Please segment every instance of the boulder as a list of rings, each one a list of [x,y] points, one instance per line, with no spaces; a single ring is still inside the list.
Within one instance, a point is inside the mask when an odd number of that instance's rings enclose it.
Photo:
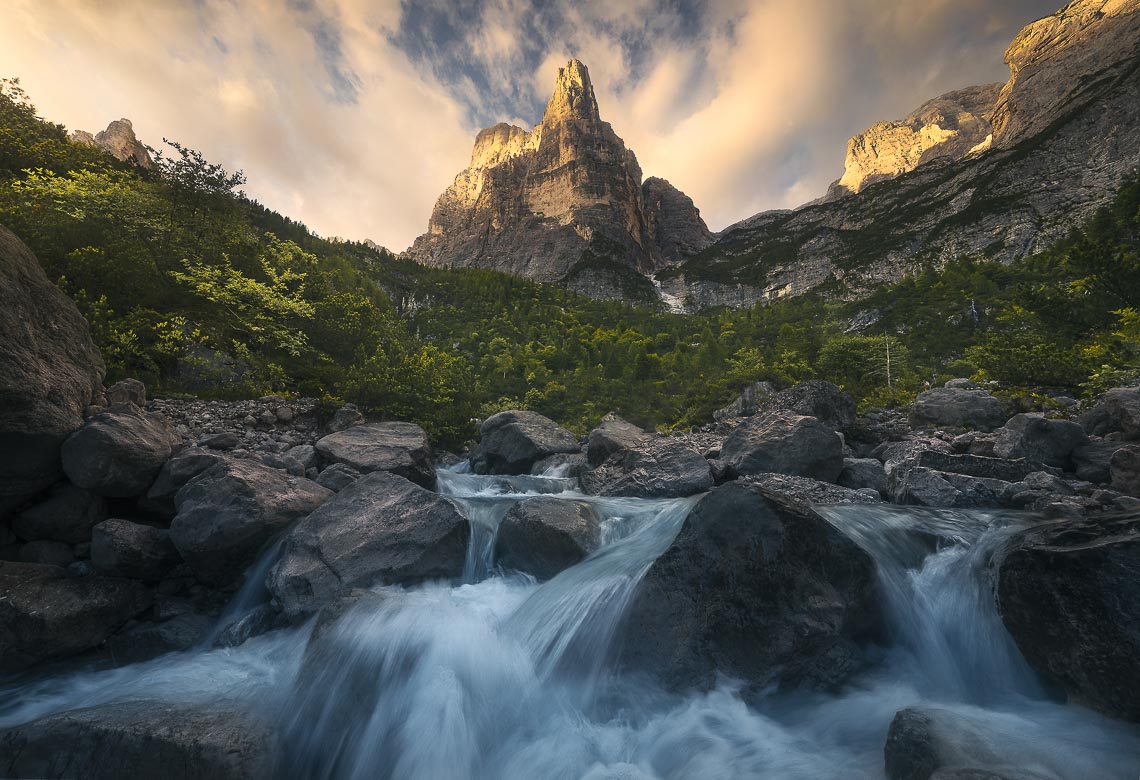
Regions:
[[[232,450],[238,447],[241,441],[237,433],[231,431],[227,431],[206,436],[198,441],[197,446],[202,448],[214,450],[225,451]]]
[[[212,466],[224,461],[224,457],[215,453],[203,451],[192,451],[174,456],[164,464],[145,495],[139,502],[140,507],[169,519],[173,518],[177,511],[175,504],[175,497],[179,490],[192,479]]]
[[[540,580],[548,579],[584,559],[599,546],[601,539],[601,520],[589,502],[566,500],[541,496],[523,500],[510,509],[501,522],[495,540],[495,558],[497,563],[507,568],[529,573]]]
[[[287,536],[281,557],[268,576],[267,585],[290,619],[295,620],[313,612],[346,589],[384,583],[404,584],[436,579],[453,579],[462,575],[470,533],[469,522],[450,501],[390,472],[378,471],[361,477],[299,523]]]
[[[920,453],[928,451],[938,452],[948,455],[953,454],[953,449],[951,444],[939,438],[920,438],[898,441],[885,442],[879,445],[872,451],[871,456],[882,461],[888,477],[897,466],[910,461]]]
[[[163,778],[167,780],[245,780],[270,776],[271,758],[275,750],[273,732],[261,719],[234,704],[208,704],[173,703],[156,700],[126,700],[58,713],[0,731],[0,774],[7,777],[80,778],[91,780],[113,780],[119,778]]]
[[[587,462],[592,467],[599,466],[615,453],[639,445],[650,437],[646,431],[612,414],[608,414],[596,428],[591,431],[588,437],[586,451]]]
[[[177,514],[171,523],[170,538],[179,553],[201,581],[214,585],[225,585],[236,581],[243,571],[254,562],[264,546],[293,523],[319,507],[332,495],[331,491],[308,479],[296,477],[253,461],[233,460],[217,463],[187,483],[176,495]]]
[[[104,391],[107,405],[130,403],[140,407],[145,407],[147,400],[146,389],[144,383],[136,379],[127,378],[112,385]]]
[[[1079,419],[1088,434],[1102,437],[1112,433],[1119,433],[1126,439],[1140,439],[1140,385],[1135,386],[1115,388],[1105,393],[1094,406]]]
[[[891,471],[888,481],[889,498],[895,503],[940,508],[995,508],[1004,506],[1011,484],[1007,481],[939,471],[919,466],[901,465]]]
[[[877,491],[870,489],[853,489],[804,477],[773,473],[764,473],[741,478],[741,482],[755,488],[764,496],[793,511],[804,513],[809,512],[813,505],[857,504],[881,503],[881,499]]]
[[[1088,438],[1083,428],[1073,421],[1049,419],[1035,414],[1017,414],[999,430],[994,446],[994,452],[1000,458],[1023,458],[1030,461],[1068,470],[1072,468],[1071,455],[1075,449],[1087,443]]]
[[[852,397],[833,384],[823,380],[809,380],[769,396],[758,403],[756,414],[761,415],[773,412],[790,412],[798,415],[814,417],[826,426],[834,430],[844,430],[854,422],[856,415],[856,406]]]
[[[480,474],[503,474],[507,475],[528,474],[536,462],[550,455],[558,453],[577,453],[581,449],[577,439],[572,433],[549,419],[535,412],[514,410],[496,413],[484,421],[480,427],[480,441],[473,453],[471,459],[473,470]]]
[[[1140,446],[1127,446],[1116,450],[1111,457],[1110,464],[1111,485],[1115,490],[1128,495],[1140,497]]]
[[[306,470],[319,466],[320,453],[313,445],[301,444],[289,448],[284,454],[284,456],[297,462]]]
[[[141,583],[98,576],[69,577],[63,568],[49,565],[0,561],[0,674],[10,673],[45,660],[62,658],[96,647],[128,620],[148,609],[151,603],[151,594]]]
[[[843,469],[837,479],[838,485],[855,490],[864,489],[870,489],[881,495],[886,495],[888,486],[886,473],[883,464],[875,458],[845,458],[843,462]]]
[[[46,539],[73,544],[81,543],[90,540],[93,527],[107,516],[104,498],[67,483],[59,483],[41,500],[24,510],[13,520],[12,527],[16,534],[26,540]]]
[[[1004,624],[1029,664],[1039,673],[1064,688],[1072,700],[1113,716],[1140,722],[1140,596],[1140,514],[1057,521],[1033,527],[1013,536],[994,558],[997,605]]]
[[[92,565],[99,571],[109,575],[149,581],[156,581],[161,579],[182,561],[170,538],[170,531],[121,519],[109,519],[95,526],[92,537],[90,552]]]
[[[929,780],[936,777],[1013,778],[1038,777],[1020,773],[1005,745],[986,727],[954,712],[935,708],[907,708],[897,712],[889,727],[884,752],[886,775],[891,780]],[[962,770],[976,773],[948,775],[949,770]],[[1011,770],[1014,774],[1006,774],[1004,770]],[[995,768],[1000,774],[990,773]]]
[[[74,554],[71,546],[62,542],[46,540],[37,540],[22,545],[19,550],[19,560],[28,563],[47,564],[65,567],[69,566],[74,560]]]
[[[326,436],[317,442],[316,449],[327,462],[344,464],[361,473],[384,471],[394,473],[429,489],[434,489],[436,480],[427,434],[419,426],[404,422],[385,422],[354,426]]]
[[[691,512],[672,544],[650,567],[636,591],[620,634],[623,666],[659,677],[669,689],[711,689],[719,673],[744,680],[755,690],[778,684],[828,689],[842,683],[862,662],[856,643],[882,626],[875,593],[875,568],[870,556],[816,513],[794,511],[764,496],[757,486],[736,481],[713,489]]]
[[[791,412],[772,412],[753,416],[736,428],[723,443],[719,459],[729,477],[768,472],[798,475],[833,483],[843,470],[843,442],[834,430],[813,417],[802,416]]]
[[[584,453],[557,453],[537,461],[532,467],[531,476],[550,476],[560,478],[575,478],[581,475],[587,468],[587,459]]]
[[[914,454],[912,461],[915,465],[940,471],[988,479],[994,479],[1012,482],[1024,480],[1028,475],[1045,470],[1060,473],[1059,469],[1044,466],[1041,462],[1026,459],[1022,457],[1009,459],[966,454],[952,455],[934,450],[922,450]]]
[[[332,419],[327,425],[327,429],[330,433],[334,433],[346,430],[354,426],[363,424],[366,421],[364,417],[356,406],[352,404],[345,404],[342,408],[335,412]]]
[[[1110,464],[1111,459],[1116,450],[1126,446],[1126,442],[1094,438],[1073,451],[1071,456],[1075,472],[1078,478],[1084,481],[1101,484],[1109,483],[1111,479]]]
[[[713,478],[709,463],[698,450],[679,440],[667,438],[647,439],[636,446],[613,453],[600,467],[580,474],[581,487],[587,494],[606,496],[623,496],[643,498],[673,498],[691,495],[709,490],[713,485]]]
[[[760,381],[747,386],[736,399],[726,406],[713,412],[713,418],[718,421],[733,418],[751,416],[757,412],[759,403],[777,391],[772,382]]]
[[[171,456],[179,440],[167,421],[161,417],[142,410],[132,404],[121,404],[107,409],[93,416],[64,442],[61,451],[63,468],[71,482],[80,487],[109,497],[133,497],[145,494],[163,465]]]
[[[288,623],[279,611],[268,604],[261,604],[227,625],[217,636],[213,644],[214,647],[237,647],[252,638],[263,634],[274,629],[287,627]]]
[[[0,415],[0,513],[17,506],[61,478],[60,447],[67,436],[83,423],[83,414],[101,390],[104,368],[103,359],[91,340],[88,325],[71,299],[48,280],[37,259],[12,232],[0,225]]]
[[[918,395],[911,409],[910,422],[914,428],[970,428],[985,431],[995,430],[1005,424],[1006,416],[1000,401],[982,390],[943,387],[930,390]]]
[[[314,481],[332,491],[337,492],[349,486],[361,476],[359,472],[344,464],[334,463],[322,470]]]
[[[159,623],[141,623],[118,633],[108,639],[106,649],[112,660],[119,665],[124,665],[142,662],[173,652],[180,652],[193,648],[205,638],[213,623],[212,619],[204,615],[186,613]]]

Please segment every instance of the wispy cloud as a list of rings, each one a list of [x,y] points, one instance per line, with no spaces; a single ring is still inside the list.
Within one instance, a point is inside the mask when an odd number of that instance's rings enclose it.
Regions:
[[[494,121],[537,122],[559,64],[576,55],[590,66],[603,115],[637,154],[647,175],[664,176],[693,196],[712,227],[719,228],[762,209],[793,206],[817,196],[840,174],[846,137],[877,120],[902,116],[926,99],[951,88],[1005,79],[1002,49],[1021,25],[1052,10],[1057,0],[709,0],[579,0],[573,3],[502,0],[479,2],[369,0],[191,0],[147,4],[125,0],[8,0],[0,33],[0,74],[20,76],[44,115],[74,128],[97,130],[119,116],[131,117],[141,138],[153,144],[164,135],[202,149],[209,158],[248,172],[250,194],[327,235],[369,237],[400,250],[424,229],[435,198],[466,163],[475,130]]]

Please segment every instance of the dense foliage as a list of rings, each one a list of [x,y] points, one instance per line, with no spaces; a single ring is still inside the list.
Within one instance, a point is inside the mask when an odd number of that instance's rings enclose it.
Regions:
[[[234,397],[282,390],[355,401],[379,415],[418,421],[449,445],[471,436],[473,420],[499,408],[527,406],[583,431],[611,409],[641,424],[666,427],[702,423],[746,384],[765,378],[782,384],[819,376],[840,384],[868,406],[905,402],[927,383],[972,374],[1010,389],[1042,387],[1086,394],[1136,374],[1140,366],[1140,182],[1128,181],[1113,204],[1056,246],[1012,267],[965,260],[879,290],[857,304],[831,301],[821,292],[748,310],[675,315],[652,308],[589,300],[563,290],[484,271],[427,269],[357,243],[323,239],[239,193],[245,177],[211,164],[195,151],[171,141],[152,171],[142,170],[68,139],[63,127],[41,120],[15,81],[0,81],[0,221],[26,240],[53,279],[79,303],[107,360],[111,379],[137,375],[160,392]]]

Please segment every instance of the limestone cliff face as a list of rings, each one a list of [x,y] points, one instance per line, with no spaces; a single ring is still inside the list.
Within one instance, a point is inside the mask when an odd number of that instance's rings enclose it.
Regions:
[[[144,144],[139,141],[134,132],[130,120],[123,118],[111,122],[106,129],[92,136],[89,132],[78,130],[71,132],[71,140],[102,149],[121,161],[129,161],[143,168],[152,168],[153,162]]]
[[[962,156],[962,147],[984,130],[986,88],[978,88],[979,105],[964,122],[972,128],[963,141],[961,110],[958,135],[915,154],[923,145],[904,144],[909,154],[898,153],[899,145],[882,144],[847,181],[858,182],[857,193],[825,199],[796,210],[760,213],[724,230],[710,248],[657,275],[665,293],[692,301],[695,307],[722,305],[739,306],[805,292],[823,283],[833,283],[838,294],[853,298],[879,283],[896,281],[914,271],[964,256],[1009,263],[1044,248],[1111,199],[1124,177],[1140,168],[1140,0],[1078,0],[1053,15],[1026,26],[1006,52],[1012,76],[1000,89],[989,115],[992,137],[989,145]],[[897,159],[908,158],[907,165],[889,166],[883,160],[885,148]],[[905,137],[915,127],[904,120],[907,130],[890,125]],[[913,161],[912,169],[887,176],[891,167],[906,168]],[[918,111],[919,131],[926,126]],[[958,96],[956,106],[969,108]]]
[[[437,201],[426,231],[407,252],[416,261],[433,266],[489,268],[543,282],[557,282],[595,297],[624,297],[653,294],[645,275],[680,257],[689,248],[706,246],[711,236],[690,199],[660,179],[647,182],[653,206],[648,207],[639,164],[610,125],[602,120],[587,69],[581,62],[572,59],[559,73],[542,121],[531,131],[502,123],[478,133],[469,165]]]
[[[859,192],[868,185],[906,173],[931,160],[939,158],[959,159],[973,152],[981,151],[989,146],[992,136],[990,118],[1002,84],[992,84],[953,91],[929,101],[903,120],[877,123],[867,130],[851,138],[848,143],[844,175],[832,188],[830,196]]]

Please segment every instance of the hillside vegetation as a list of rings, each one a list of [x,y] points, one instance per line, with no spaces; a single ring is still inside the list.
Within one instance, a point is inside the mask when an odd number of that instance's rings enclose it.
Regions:
[[[648,427],[702,424],[746,384],[763,379],[784,383],[819,377],[838,383],[869,407],[906,402],[927,383],[965,375],[991,380],[1007,391],[1046,390],[1085,395],[1140,375],[1140,180],[1130,178],[1113,202],[1057,245],[1011,267],[965,259],[880,290],[860,302],[832,300],[825,286],[806,296],[748,310],[676,315],[649,307],[602,302],[492,272],[428,269],[358,243],[324,239],[241,194],[242,173],[230,173],[177,143],[170,143],[149,172],[68,140],[64,128],[41,119],[15,80],[0,81],[0,219],[32,248],[49,274],[80,306],[108,363],[109,380],[135,375],[160,393],[234,397],[285,391],[359,403],[376,415],[424,424],[441,443],[455,446],[473,435],[473,421],[499,408],[529,407],[582,431],[610,410]]]

